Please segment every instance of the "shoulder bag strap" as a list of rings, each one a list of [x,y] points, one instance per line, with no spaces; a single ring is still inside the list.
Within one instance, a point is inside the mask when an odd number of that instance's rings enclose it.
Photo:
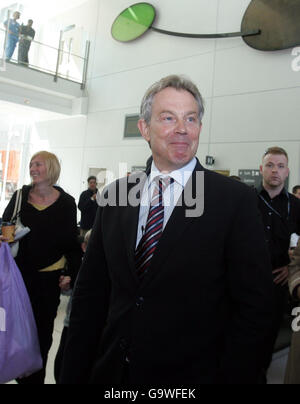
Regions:
[[[22,198],[22,189],[19,189],[17,192],[16,200],[13,214],[11,219],[12,223],[18,217],[21,210]]]

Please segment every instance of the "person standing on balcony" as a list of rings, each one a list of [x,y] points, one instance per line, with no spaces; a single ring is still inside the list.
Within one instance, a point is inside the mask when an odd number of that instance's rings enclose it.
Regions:
[[[13,13],[13,18],[8,20],[4,22],[4,26],[6,30],[7,29],[8,33],[7,37],[6,50],[5,52],[6,56],[6,60],[9,61],[12,57],[19,39],[20,30],[21,26],[20,25],[17,21],[20,17],[21,16],[20,12],[17,11]]]
[[[29,62],[28,54],[31,46],[31,43],[34,39],[35,35],[35,31],[32,27],[34,21],[30,19],[25,27],[22,23],[22,25],[20,31],[20,40],[18,52],[18,63],[28,66]]]

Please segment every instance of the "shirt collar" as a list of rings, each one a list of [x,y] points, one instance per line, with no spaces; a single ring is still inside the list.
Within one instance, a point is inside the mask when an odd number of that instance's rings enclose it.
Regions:
[[[196,166],[197,162],[196,158],[194,157],[188,164],[181,168],[177,170],[172,171],[171,173],[165,174],[161,173],[154,163],[154,160],[152,163],[151,171],[149,180],[149,184],[151,184],[155,178],[159,176],[165,178],[163,177],[168,177],[168,176],[172,178],[180,185],[184,188],[189,180]]]
[[[268,192],[264,187],[262,183],[257,189],[258,194],[260,194],[264,196],[267,196],[270,200],[270,197]],[[284,187],[280,193],[275,197],[284,197],[288,199],[288,193]]]

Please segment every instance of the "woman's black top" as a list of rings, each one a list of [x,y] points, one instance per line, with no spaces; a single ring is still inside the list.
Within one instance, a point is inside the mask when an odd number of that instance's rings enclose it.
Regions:
[[[66,193],[60,187],[54,187],[61,193],[56,202],[44,210],[40,211],[28,202],[28,197],[32,186],[24,186],[22,189],[22,204],[20,218],[23,225],[29,227],[31,231],[24,238],[20,240],[19,251],[15,261],[24,276],[37,272],[54,264],[64,256],[67,258],[67,274],[75,279],[81,264],[81,253],[80,246],[77,240],[77,209],[75,201],[73,197]],[[7,221],[11,220],[13,214],[17,193],[15,193],[12,198],[3,215],[3,221]]]

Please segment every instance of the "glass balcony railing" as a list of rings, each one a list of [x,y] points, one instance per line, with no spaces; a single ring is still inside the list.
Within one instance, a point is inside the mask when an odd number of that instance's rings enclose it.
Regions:
[[[6,62],[7,63],[17,64],[24,67],[47,73],[53,76],[56,82],[58,78],[61,78],[76,82],[81,84],[82,88],[84,88],[86,83],[89,52],[90,42],[86,42],[85,56],[80,56],[75,54],[70,50],[62,47],[66,45],[61,41],[61,48],[59,49],[49,45],[44,44],[35,40],[29,41],[25,39],[27,41],[25,46],[30,46],[28,53],[28,62],[24,55],[23,50],[25,45],[20,41],[25,40],[20,38],[9,61],[7,55],[7,48],[9,44],[9,35],[5,29],[0,28],[0,59],[2,59],[2,68]]]

